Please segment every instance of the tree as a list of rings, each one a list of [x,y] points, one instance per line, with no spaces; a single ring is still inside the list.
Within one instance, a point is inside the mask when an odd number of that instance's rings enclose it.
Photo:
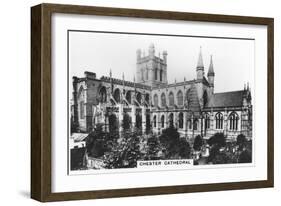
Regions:
[[[147,149],[144,159],[147,160],[155,160],[159,159],[158,154],[158,153],[161,149],[160,144],[158,138],[154,135],[150,136],[147,140]]]
[[[179,134],[176,128],[172,126],[166,129],[164,129],[162,133],[159,137],[160,142],[163,147],[165,150],[166,158],[189,158],[190,154],[190,146],[188,142],[184,139],[181,139]]]
[[[241,149],[245,148],[247,141],[246,137],[244,136],[246,135],[240,134],[239,134],[236,139],[236,143],[239,147],[239,150],[243,150]]]
[[[190,158],[191,148],[189,143],[184,139],[180,139],[178,143],[178,152],[180,157],[183,158],[189,159]]]
[[[116,140],[117,140],[119,135],[118,134],[113,132],[111,133],[104,132],[101,124],[97,124],[95,130],[90,133],[89,134],[86,140],[86,145],[87,151],[89,156],[94,157],[100,157],[104,155],[104,153],[110,151],[112,146]]]
[[[208,161],[214,163],[214,164],[218,164],[219,161],[222,164],[225,159],[224,157],[220,157],[218,156],[223,154],[220,151],[220,149],[226,145],[226,137],[222,134],[224,133],[216,133],[208,140],[208,144],[211,146],[210,150],[210,154],[208,158]],[[215,160],[218,159],[220,160]]]
[[[214,134],[208,141],[208,144],[211,146],[216,146],[220,148],[224,146],[225,146],[226,142],[226,138],[223,133],[218,133]]]
[[[137,166],[137,161],[141,159],[141,155],[140,148],[139,143],[140,145],[140,140],[136,133],[127,133],[126,135],[115,144],[113,145],[112,149],[108,152],[106,154],[104,163],[106,168],[111,168],[109,169],[118,168],[132,168]]]
[[[252,157],[251,153],[247,150],[244,150],[244,152],[243,150],[239,156],[239,158],[238,162],[241,163],[251,163],[252,161]]]
[[[200,151],[203,144],[203,138],[199,135],[197,135],[194,140],[193,147],[194,150],[199,151]]]

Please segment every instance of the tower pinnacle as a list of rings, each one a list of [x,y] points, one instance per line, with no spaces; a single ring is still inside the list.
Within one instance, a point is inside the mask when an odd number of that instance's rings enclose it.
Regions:
[[[204,69],[204,67],[202,55],[202,48],[200,45],[200,50],[198,59],[197,68],[198,69]]]
[[[214,76],[215,75],[213,67],[213,59],[211,54],[209,69],[208,72],[208,76]]]
[[[200,49],[197,65],[196,70],[197,74],[197,78],[198,80],[202,80],[204,76],[204,67],[202,53],[202,49],[200,45]]]

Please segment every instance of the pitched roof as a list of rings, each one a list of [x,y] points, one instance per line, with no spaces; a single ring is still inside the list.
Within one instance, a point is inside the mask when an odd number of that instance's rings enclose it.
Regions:
[[[243,105],[243,96],[245,91],[243,90],[239,90],[241,91],[234,91],[230,92],[218,93],[213,94],[209,100],[209,101],[206,106],[206,108],[215,107],[238,107]]]

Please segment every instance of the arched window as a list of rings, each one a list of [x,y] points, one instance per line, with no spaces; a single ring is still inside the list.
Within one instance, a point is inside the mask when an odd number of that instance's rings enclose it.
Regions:
[[[232,130],[237,130],[238,128],[238,124],[239,118],[236,112],[232,112],[229,117],[229,129]]]
[[[161,106],[164,107],[166,106],[166,98],[165,93],[162,93],[161,96]]]
[[[78,98],[79,106],[78,104],[79,108],[78,107],[79,111],[79,115],[80,119],[84,119],[85,115],[85,113],[84,106],[85,108],[84,102],[85,98],[84,93],[85,93],[83,87],[81,86],[78,92]]]
[[[191,131],[192,127],[192,121],[190,119],[186,122],[188,123],[188,127]]]
[[[206,114],[205,117],[205,129],[209,129],[210,127],[210,118],[209,114]]]
[[[173,92],[170,92],[169,95],[169,106],[174,106],[174,96]]]
[[[80,101],[79,105],[80,115],[80,119],[84,119],[85,115],[84,105],[84,101]]]
[[[149,71],[147,67],[146,70],[146,80],[148,80]]]
[[[116,102],[119,103],[120,103],[120,91],[117,87],[117,89],[115,89],[113,96]]]
[[[158,107],[158,96],[159,95],[155,94],[153,100],[154,98],[154,106],[157,107]]]
[[[144,69],[141,69],[141,79],[143,82],[144,78]]]
[[[183,94],[181,90],[179,90],[177,94],[177,102],[179,106],[182,106],[183,104]]]
[[[197,130],[198,128],[198,119],[194,119],[193,122],[193,130]]]
[[[126,94],[126,99],[129,104],[131,104],[131,91],[128,91]]]
[[[107,101],[107,97],[106,88],[103,86],[100,90],[99,95],[100,93],[100,100],[103,104],[104,103]]]
[[[131,118],[128,113],[124,113],[123,118],[123,125],[122,125],[125,130],[129,129],[131,126]]]
[[[155,74],[154,73],[155,76],[155,80],[157,80],[157,75],[158,69],[156,67],[154,72]]]
[[[217,113],[215,117],[216,127],[216,129],[223,129],[223,115],[221,113]]]
[[[203,104],[205,107],[208,101],[208,96],[206,91],[205,89],[203,96]]]
[[[153,126],[156,127],[157,125],[156,116],[154,116],[153,119]]]
[[[169,127],[174,127],[174,116],[172,112],[169,116]]]
[[[163,70],[160,70],[160,79],[161,83],[162,81],[163,76],[162,78],[163,73]]]
[[[142,96],[140,92],[138,92],[136,98],[139,104],[141,104],[142,98]]]
[[[164,128],[165,124],[165,116],[163,114],[161,117],[161,127]]]
[[[179,123],[179,128],[181,128],[182,130],[183,126],[183,114],[181,111],[179,114],[179,121],[178,119]]]
[[[188,107],[190,102],[191,96],[190,98],[191,94],[190,89],[188,89],[185,94],[185,101],[184,99],[185,103],[184,101],[185,105],[186,106]]]
[[[149,93],[145,94],[145,100],[149,105],[149,94],[147,94]]]

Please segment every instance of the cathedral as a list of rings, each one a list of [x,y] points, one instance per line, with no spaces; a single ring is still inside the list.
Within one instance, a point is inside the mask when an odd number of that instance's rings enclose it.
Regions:
[[[215,70],[211,56],[207,74],[206,76],[203,61],[201,47],[200,50],[197,65],[194,69],[196,73],[196,79],[172,83],[167,81],[167,51],[163,51],[161,55],[156,56],[154,45],[150,44],[148,51],[148,55],[144,55],[140,50],[136,50],[136,77],[133,82],[125,80],[124,75],[122,79],[117,79],[113,77],[111,71],[109,76],[103,76],[98,79],[95,73],[87,71],[84,73],[84,77],[72,77],[73,89],[71,104],[71,130],[74,132],[90,132],[98,125],[102,125],[105,131],[122,130],[138,128],[143,131],[152,131],[158,134],[164,129],[172,126],[177,128],[181,136],[188,139],[200,135],[206,140],[216,133],[224,133],[228,140],[233,140],[240,134],[244,134],[248,140],[252,138],[252,113],[251,94],[249,85],[245,86],[241,90],[218,93],[214,93],[215,79]]]

